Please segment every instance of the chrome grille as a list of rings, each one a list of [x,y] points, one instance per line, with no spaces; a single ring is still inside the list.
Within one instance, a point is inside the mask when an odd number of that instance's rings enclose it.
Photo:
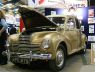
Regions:
[[[26,52],[29,53],[29,51],[35,51],[40,49],[40,44],[30,44],[30,36],[25,35],[21,35],[19,38],[19,42],[17,44],[13,44],[10,46],[10,50],[11,52],[15,52],[26,53]]]
[[[28,44],[12,44],[9,48],[11,52],[16,52],[27,53],[25,52],[29,53],[29,51],[36,51],[40,49],[40,44],[30,44],[32,45]]]
[[[30,37],[29,35],[21,35],[19,38],[19,44],[30,44],[30,39],[29,41]]]
[[[33,44],[29,45],[31,44],[24,45],[26,44],[21,44],[17,47],[19,47],[18,51],[21,52],[27,52],[32,51],[39,50],[40,46],[39,44]]]
[[[10,51],[13,52],[17,52],[18,50],[18,44],[13,44],[9,46]]]
[[[21,44],[20,43],[19,48],[23,48],[21,47],[26,48],[38,48],[40,46],[37,44],[30,44],[24,45],[26,44]]]
[[[18,52],[27,52],[37,50],[40,48],[40,44],[30,44],[30,36],[28,35],[21,35],[19,38],[19,39]]]

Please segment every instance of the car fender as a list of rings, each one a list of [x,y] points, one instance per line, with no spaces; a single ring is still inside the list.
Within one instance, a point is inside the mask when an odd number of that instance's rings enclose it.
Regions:
[[[71,47],[69,42],[68,42],[67,38],[59,33],[53,33],[52,32],[51,37],[52,44],[50,50],[51,48],[50,52],[51,51],[54,59],[56,57],[55,54],[56,56],[56,52],[58,48],[58,47],[60,44],[65,45],[65,48],[67,52],[66,52],[68,55],[71,50]],[[49,33],[49,35],[50,35],[50,34]],[[53,51],[53,52],[52,53],[52,51]]]

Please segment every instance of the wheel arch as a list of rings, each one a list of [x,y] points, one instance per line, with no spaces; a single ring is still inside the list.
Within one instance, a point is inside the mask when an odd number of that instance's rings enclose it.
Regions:
[[[66,55],[68,55],[67,46],[65,42],[63,41],[59,43],[59,45],[63,45],[65,49],[66,53]],[[63,48],[62,47],[62,49],[63,49]]]

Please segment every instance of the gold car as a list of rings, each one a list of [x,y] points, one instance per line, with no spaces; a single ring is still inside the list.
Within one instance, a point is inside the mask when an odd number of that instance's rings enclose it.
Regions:
[[[26,30],[19,34],[10,35],[8,39],[9,43],[10,57],[11,62],[15,64],[29,64],[34,61],[37,60],[46,60],[49,64],[51,69],[56,72],[62,70],[66,62],[66,56],[79,51],[83,51],[84,52],[86,48],[86,36],[81,32],[80,28],[80,24],[77,18],[73,16],[67,15],[54,15],[48,16],[46,17],[36,11],[35,10],[24,7],[20,7],[19,10],[20,13],[24,23]]]

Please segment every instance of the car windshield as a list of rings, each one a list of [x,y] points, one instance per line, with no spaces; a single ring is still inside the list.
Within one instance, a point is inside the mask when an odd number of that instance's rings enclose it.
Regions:
[[[59,26],[64,24],[65,20],[65,17],[48,17],[49,21],[50,20]]]

